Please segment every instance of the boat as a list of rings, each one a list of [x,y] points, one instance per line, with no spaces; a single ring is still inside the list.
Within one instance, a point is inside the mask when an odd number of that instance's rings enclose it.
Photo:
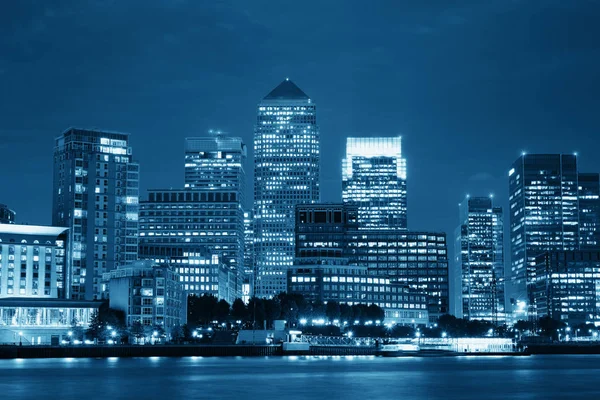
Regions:
[[[407,343],[401,344],[385,344],[380,347],[377,353],[382,356],[387,357],[416,356],[419,352],[419,346],[415,344]]]

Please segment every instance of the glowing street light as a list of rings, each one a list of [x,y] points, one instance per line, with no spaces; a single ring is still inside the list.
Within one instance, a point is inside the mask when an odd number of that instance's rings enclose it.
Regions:
[[[73,333],[72,331],[68,331],[68,336],[71,337],[72,337]]]
[[[116,332],[114,330],[111,332],[111,336],[114,338],[116,336]]]
[[[353,332],[352,331],[348,331],[347,333],[347,337],[351,338],[353,336]]]
[[[446,338],[447,337],[447,333],[446,332],[442,332],[442,338]]]
[[[303,319],[300,320],[300,324],[302,325],[306,325],[307,321],[307,320],[303,318]]]

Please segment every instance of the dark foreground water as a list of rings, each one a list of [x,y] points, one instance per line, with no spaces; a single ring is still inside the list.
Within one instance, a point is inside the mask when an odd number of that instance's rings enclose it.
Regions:
[[[0,399],[58,399],[62,400],[121,399],[139,400],[144,399],[341,399],[346,400],[403,399],[503,399],[590,399],[599,400],[600,356],[532,356],[523,357],[396,358],[350,357],[217,358],[190,357],[186,358],[84,359],[0,360]]]

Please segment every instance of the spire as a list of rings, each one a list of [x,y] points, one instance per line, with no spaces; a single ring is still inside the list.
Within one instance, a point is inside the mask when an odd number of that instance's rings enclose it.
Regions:
[[[274,100],[297,99],[309,99],[309,96],[307,95],[297,86],[288,78],[286,78],[266,96],[263,98],[266,100]]]

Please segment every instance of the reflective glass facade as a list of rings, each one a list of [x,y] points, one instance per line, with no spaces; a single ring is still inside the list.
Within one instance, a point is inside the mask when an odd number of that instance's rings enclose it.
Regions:
[[[255,169],[254,176],[255,247],[257,275],[256,280],[256,295],[260,297],[270,297],[287,289],[287,269],[292,265],[294,257],[294,216],[296,204],[319,202],[319,133],[316,121],[316,107],[309,97],[293,83],[286,79],[263,99],[258,106],[257,123],[255,127],[254,146]]]
[[[503,213],[501,207],[495,207],[491,197],[474,197],[465,199],[459,206],[460,224],[457,229],[455,273],[460,277],[460,286],[457,291],[460,299],[462,317],[468,319],[481,319],[496,322],[504,320],[504,284]]]
[[[536,276],[535,257],[546,251],[568,251],[593,248],[597,237],[598,210],[597,195],[598,191],[597,174],[578,174],[576,155],[546,154],[522,155],[513,165],[509,172],[509,187],[511,246],[512,257],[510,283],[507,287],[508,295],[513,310],[517,315],[527,313],[531,319],[537,314],[533,294],[535,287]]]
[[[342,197],[344,203],[352,203],[358,205],[358,220],[361,229],[407,229],[406,161],[402,156],[401,137],[385,137],[383,138],[347,138],[346,155],[343,161],[342,170]]]
[[[578,176],[579,200],[579,215],[580,237],[580,250],[594,250],[600,248],[600,174],[596,173],[580,173]]]
[[[600,251],[556,251],[543,253],[535,258],[536,274],[534,295],[538,318],[548,315],[555,319],[574,325],[585,323],[600,323]]]
[[[381,276],[388,276],[391,281],[403,284],[416,292],[425,294],[427,298],[430,322],[436,322],[440,316],[449,312],[449,267],[446,237],[446,233],[418,232],[366,231],[349,232],[348,239],[348,255],[351,265],[356,265],[368,267],[371,273]]]
[[[102,299],[102,274],[110,271],[122,264],[136,260],[138,255],[139,165],[132,161],[132,152],[128,134],[103,131],[70,128],[55,140],[54,157],[53,211],[52,224],[69,228],[72,257],[71,269],[66,276],[64,294],[67,298],[83,300]]]
[[[288,292],[301,294],[308,300],[325,302],[334,301],[350,305],[359,304],[375,304],[384,309],[386,322],[394,322],[402,324],[428,324],[427,300],[424,294],[415,293],[406,286],[392,282],[388,277],[373,276],[366,267],[335,265],[296,265],[288,271]]]

